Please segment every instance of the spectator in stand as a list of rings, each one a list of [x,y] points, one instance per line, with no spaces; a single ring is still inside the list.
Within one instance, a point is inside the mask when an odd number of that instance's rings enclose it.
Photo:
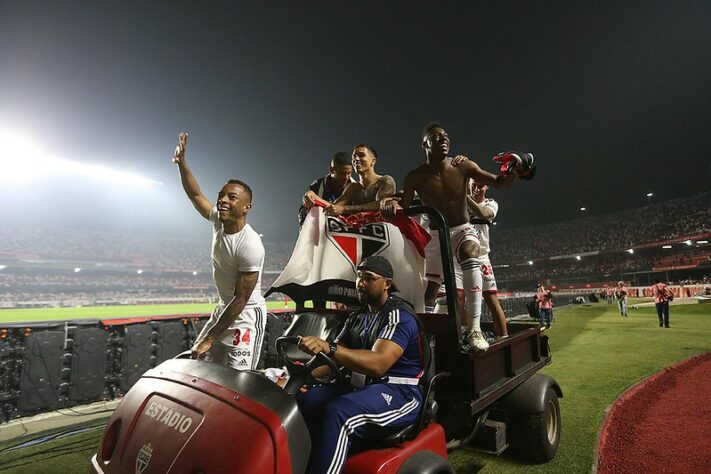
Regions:
[[[542,284],[539,284],[536,296],[538,302],[539,318],[539,323],[542,328],[545,324],[546,329],[551,327],[552,315],[552,294],[550,290],[546,290]]]
[[[621,316],[626,317],[628,316],[627,307],[627,299],[628,291],[626,286],[625,286],[623,281],[619,281],[615,293],[615,295],[618,301],[618,305],[620,310]]]
[[[669,328],[669,303],[673,298],[673,293],[671,289],[667,284],[662,282],[659,278],[657,278],[651,288],[652,295],[654,299],[657,311],[659,322],[659,327]]]
[[[341,196],[346,187],[354,181],[352,177],[353,166],[350,158],[346,152],[338,151],[332,158],[330,163],[329,174],[315,180],[311,183],[303,197],[303,201],[298,213],[300,227],[302,226],[309,209],[314,206],[316,198],[332,203],[336,202]]]

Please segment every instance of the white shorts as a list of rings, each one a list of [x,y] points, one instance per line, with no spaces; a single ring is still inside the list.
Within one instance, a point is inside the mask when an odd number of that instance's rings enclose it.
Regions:
[[[480,230],[472,224],[466,223],[449,229],[452,255],[454,261],[455,275],[459,270],[461,280],[461,270],[458,263],[458,255],[459,249],[464,242],[470,241],[475,243],[480,253],[481,247],[479,238]],[[443,279],[443,274],[438,234],[438,230],[429,230],[432,237],[425,249],[425,271],[427,279],[441,284]],[[463,287],[463,282],[461,286],[458,279],[457,284],[458,288]]]
[[[488,255],[478,259],[481,263],[482,281],[483,293],[497,293],[497,287],[492,265],[491,265]],[[453,264],[454,268],[456,286],[457,290],[463,290],[464,286],[462,269],[459,263],[455,261]],[[445,290],[443,284],[440,289],[440,294],[444,294]]]
[[[266,304],[245,307],[236,320],[218,338],[207,353],[205,360],[213,362],[240,370],[256,369],[261,352],[265,333],[267,309]],[[223,305],[218,305],[205,325],[196,340],[196,345],[216,323],[220,312],[224,309]]]

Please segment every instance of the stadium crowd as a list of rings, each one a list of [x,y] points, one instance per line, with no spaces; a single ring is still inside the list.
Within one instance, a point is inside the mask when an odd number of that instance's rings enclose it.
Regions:
[[[55,269],[30,268],[19,271],[0,271],[0,308],[42,306],[80,306],[110,304],[133,304],[159,301],[166,302],[215,302],[214,284],[211,273],[188,273],[146,274],[111,272],[84,271],[75,273],[71,268],[63,271]],[[274,281],[276,273],[265,273],[262,279],[263,288],[268,288]]]
[[[686,198],[682,198],[600,216],[591,216],[568,221],[496,232],[493,235],[492,260],[500,264],[513,264],[544,257],[576,254],[597,251],[609,251],[622,250],[649,243],[666,241],[704,233],[711,233],[711,192],[705,192]]]
[[[210,262],[210,242],[202,240],[176,239],[163,236],[65,229],[54,229],[50,232],[42,232],[35,229],[16,227],[0,227],[0,260],[20,260],[74,262],[89,262],[109,267],[127,267],[147,269],[164,272],[179,272],[194,271],[211,274],[212,270]],[[291,253],[294,243],[288,242],[265,241],[266,257],[264,271],[277,271],[283,269]]]
[[[61,229],[46,233],[28,229],[4,227],[0,229],[0,305],[5,308],[17,301],[42,300],[114,300],[126,295],[136,298],[168,297],[183,298],[215,298],[208,244],[203,241],[105,232]],[[638,271],[660,271],[711,265],[711,246],[677,246],[673,249],[662,249],[660,245],[647,248],[639,248],[647,244],[711,233],[711,191],[684,198],[601,216],[592,216],[559,223],[508,230],[492,229],[492,251],[498,280],[502,282],[532,281],[610,277]],[[262,286],[264,292],[288,262],[294,243],[265,241],[266,257]],[[703,281],[706,276],[684,275],[677,280]],[[13,262],[24,262],[24,270],[12,270]],[[86,265],[86,270],[74,273],[73,267]],[[599,252],[594,255],[575,256],[587,252]],[[634,255],[625,251],[637,246]]]

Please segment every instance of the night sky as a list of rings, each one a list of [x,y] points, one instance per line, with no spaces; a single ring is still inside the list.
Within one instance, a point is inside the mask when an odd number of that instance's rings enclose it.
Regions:
[[[234,177],[248,181],[256,194],[250,222],[271,241],[296,236],[299,199],[309,182],[326,173],[331,154],[365,141],[379,150],[378,173],[393,175],[400,187],[405,174],[425,160],[420,145],[421,127],[430,120],[441,120],[451,136],[453,154],[464,154],[493,172],[492,154],[516,148],[534,153],[539,163],[537,178],[491,194],[501,203],[500,229],[573,218],[583,204],[594,214],[643,205],[648,191],[661,201],[711,189],[711,2],[357,2],[186,2],[0,1],[0,128],[19,129],[63,157],[130,170],[164,182],[160,198],[142,197],[120,189],[72,186],[72,191],[62,192],[62,183],[50,183],[52,191],[69,199],[61,203],[33,185],[21,190],[4,187],[4,218],[122,229],[206,235],[209,231],[182,194],[176,169],[170,160],[179,130],[190,132],[188,160],[205,193],[211,199],[225,180]],[[42,212],[27,203],[46,203]]]

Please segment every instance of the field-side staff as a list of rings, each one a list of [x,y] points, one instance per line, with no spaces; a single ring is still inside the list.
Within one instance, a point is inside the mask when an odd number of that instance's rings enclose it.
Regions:
[[[352,441],[356,439],[393,433],[414,422],[418,417],[422,404],[422,395],[418,384],[425,368],[424,356],[419,350],[426,342],[414,310],[407,302],[391,294],[398,290],[393,283],[393,270],[389,261],[382,256],[372,256],[365,259],[358,265],[356,282],[361,309],[349,316],[341,332],[333,343],[311,336],[301,338],[299,348],[312,355],[323,352],[333,358],[335,362],[351,371],[351,387],[329,385],[316,387],[296,397],[315,443],[310,460],[312,473],[339,473],[343,469]],[[313,376],[321,376],[331,372],[328,367],[321,367],[313,371]]]
[[[192,350],[194,356],[242,370],[256,369],[261,351],[266,322],[266,304],[261,292],[261,278],[265,253],[260,236],[247,222],[247,215],[252,207],[252,190],[245,182],[235,179],[229,180],[218,193],[216,203],[212,203],[203,195],[197,182],[186,162],[185,156],[188,134],[182,132],[172,160],[177,164],[183,188],[193,205],[202,216],[211,222],[213,227],[212,250],[213,276],[219,299],[217,306],[196,340]]]
[[[655,278],[655,283],[651,288],[652,295],[654,299],[659,321],[659,327],[669,328],[669,304],[673,299],[673,293],[671,289],[667,284],[662,282],[659,278]]]
[[[539,325],[542,327],[551,328],[552,312],[553,304],[551,291],[544,288],[543,284],[539,284],[536,295],[538,303],[539,317]]]
[[[508,188],[518,176],[532,178],[535,171],[532,153],[501,153],[494,158],[501,164],[501,174],[497,176],[482,169],[472,161],[466,160],[454,166],[449,155],[450,147],[449,135],[437,121],[426,125],[423,131],[421,144],[426,156],[426,163],[412,171],[405,177],[403,197],[399,205],[396,199],[385,200],[382,204],[383,211],[388,215],[394,216],[397,209],[410,207],[416,192],[425,205],[433,207],[442,213],[448,222],[453,254],[461,266],[464,280],[466,313],[469,333],[466,341],[474,351],[484,351],[490,346],[482,334],[480,325],[482,294],[482,278],[479,257],[483,254],[480,239],[479,230],[469,223],[466,195],[467,180],[471,178],[478,182],[498,188]],[[426,270],[429,274],[431,261],[426,261]]]
[[[615,295],[618,301],[618,304],[621,316],[626,317],[628,316],[627,306],[628,290],[623,281],[619,281],[617,287],[615,291]]]

